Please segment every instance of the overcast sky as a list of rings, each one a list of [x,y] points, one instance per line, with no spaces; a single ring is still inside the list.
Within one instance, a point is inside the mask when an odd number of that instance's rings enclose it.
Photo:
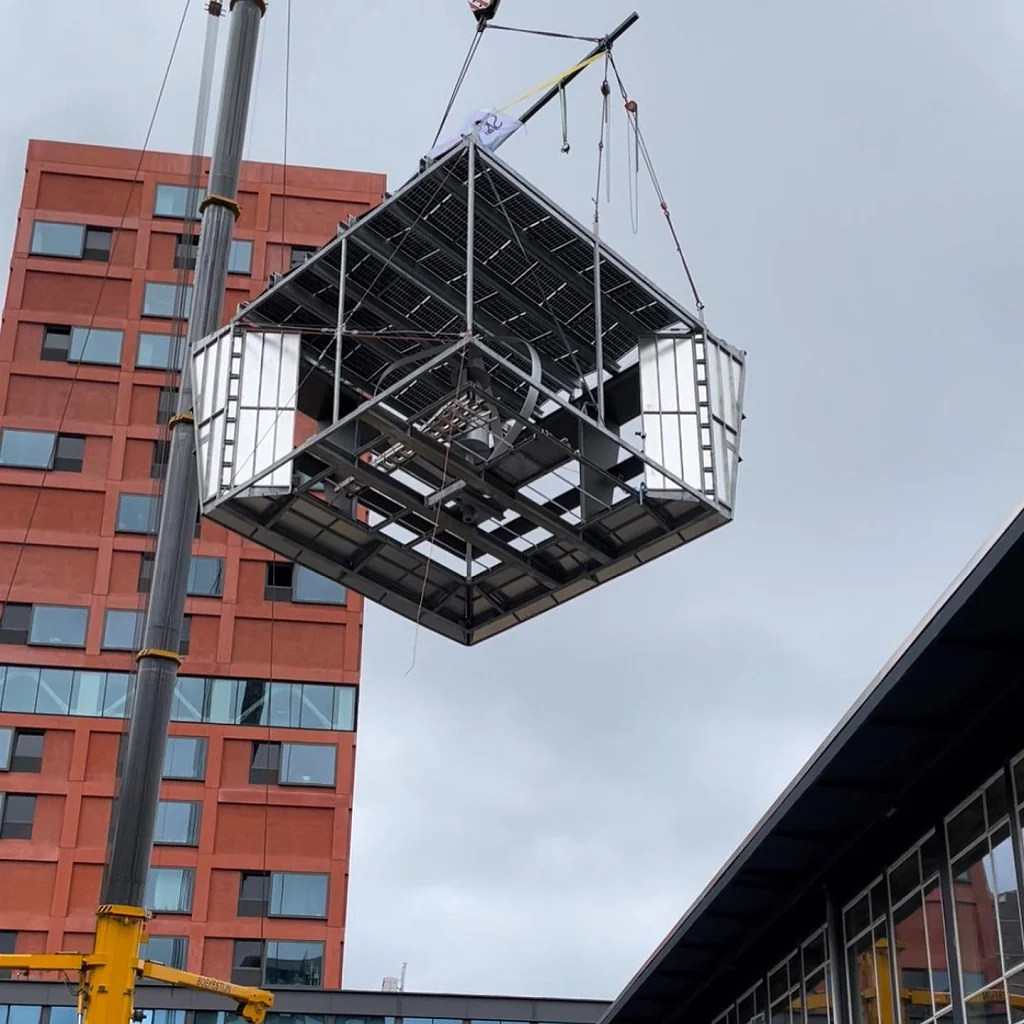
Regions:
[[[716,332],[749,353],[748,405],[737,522],[717,534],[470,652],[423,634],[412,673],[413,625],[377,608],[367,613],[345,986],[375,988],[407,960],[409,989],[603,997],[616,994],[951,579],[1020,499],[1024,230],[1024,9],[1018,0],[778,0],[556,0],[503,0],[504,23],[596,35],[613,28],[636,4],[642,19],[616,49]],[[384,171],[397,187],[430,144],[472,31],[466,0],[293,0],[290,162]],[[1,0],[0,248],[11,238],[28,136],[137,147],[141,144],[182,4]],[[501,153],[574,214],[586,219],[594,180],[600,73],[592,70],[570,91],[570,157],[562,157],[555,109]],[[505,102],[576,61],[587,45],[493,33],[487,36],[456,113]],[[615,108],[613,200],[605,215],[609,242],[689,305],[686,287],[649,188],[636,237],[629,226],[624,116]],[[251,156],[282,159],[286,0],[273,0],[266,21]],[[156,149],[189,149],[203,17],[197,0],[152,142]]]

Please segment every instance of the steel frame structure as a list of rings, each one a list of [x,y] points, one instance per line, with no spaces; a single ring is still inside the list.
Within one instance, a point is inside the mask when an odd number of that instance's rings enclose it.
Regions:
[[[337,238],[243,310],[231,326],[195,345],[193,355],[199,402],[196,425],[202,511],[213,520],[462,644],[476,644],[729,522],[734,505],[744,382],[744,355],[722,341],[478,142],[470,137],[368,214],[342,227]],[[295,444],[296,413],[317,421],[312,437]]]

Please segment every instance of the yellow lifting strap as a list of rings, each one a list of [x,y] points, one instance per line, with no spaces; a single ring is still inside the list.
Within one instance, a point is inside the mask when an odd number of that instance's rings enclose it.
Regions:
[[[586,68],[596,62],[606,57],[606,53],[602,51],[569,68],[558,75],[544,82],[513,101],[499,108],[497,112],[504,112],[530,98],[558,84],[571,75]]]

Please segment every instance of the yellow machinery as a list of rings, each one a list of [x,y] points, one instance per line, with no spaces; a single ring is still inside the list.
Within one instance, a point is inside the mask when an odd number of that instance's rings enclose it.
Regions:
[[[20,954],[0,954],[0,970],[68,973],[78,977],[77,1007],[80,1020],[88,1020],[92,1024],[125,1024],[142,1019],[133,1006],[136,979],[145,978],[169,984],[222,995],[236,1003],[239,1015],[250,1024],[262,1024],[274,1001],[272,993],[260,989],[236,985],[175,969],[138,958],[149,914],[145,909],[125,906],[107,905],[98,907],[95,945],[92,953]]]

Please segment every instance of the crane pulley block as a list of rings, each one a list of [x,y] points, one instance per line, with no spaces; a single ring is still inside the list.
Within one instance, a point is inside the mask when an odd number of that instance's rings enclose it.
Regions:
[[[469,0],[469,6],[482,30],[486,23],[494,18],[502,0]]]

